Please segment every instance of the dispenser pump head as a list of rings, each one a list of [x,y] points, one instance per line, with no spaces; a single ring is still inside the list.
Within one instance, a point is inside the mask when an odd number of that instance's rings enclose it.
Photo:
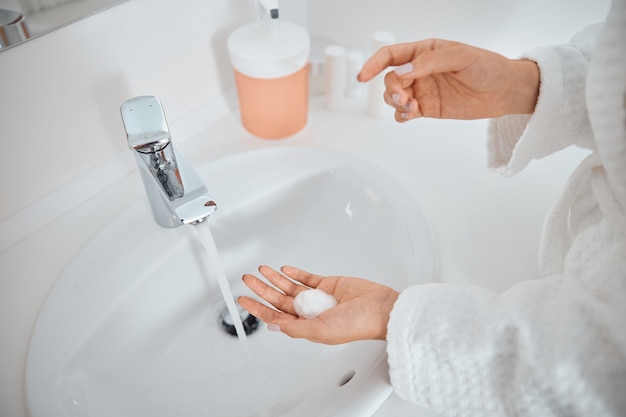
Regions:
[[[269,15],[272,19],[278,19],[279,15],[279,13],[278,0],[258,0],[261,5]]]

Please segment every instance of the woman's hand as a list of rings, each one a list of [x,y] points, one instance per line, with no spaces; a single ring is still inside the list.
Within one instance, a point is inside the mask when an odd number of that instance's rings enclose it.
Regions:
[[[539,71],[536,63],[528,60],[512,60],[494,52],[456,42],[434,39],[411,43],[392,45],[379,49],[364,65],[358,77],[358,81],[367,82],[390,66],[398,66],[395,70],[387,73],[385,77],[386,90],[384,94],[384,101],[396,109],[395,119],[400,122],[419,117],[454,119],[471,119],[499,117],[508,114],[532,114],[537,100],[539,85]]]
[[[293,267],[281,267],[281,273],[267,266],[261,266],[258,271],[275,286],[268,285],[253,275],[247,274],[243,277],[245,284],[255,293],[278,310],[273,309],[251,298],[243,296],[238,299],[240,305],[252,314],[268,324],[268,327],[278,330],[294,338],[304,338],[314,342],[329,344],[338,344],[358,340],[374,339],[385,340],[390,313],[400,293],[386,286],[363,279],[337,276],[325,277],[309,273]],[[297,316],[293,305],[294,297],[300,292],[311,288],[317,288],[334,296],[337,301],[337,306],[323,312],[317,319],[309,320]]]

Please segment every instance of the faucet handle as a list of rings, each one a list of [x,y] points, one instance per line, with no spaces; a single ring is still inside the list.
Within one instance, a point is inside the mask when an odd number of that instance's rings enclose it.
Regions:
[[[138,152],[146,154],[159,152],[169,145],[170,141],[170,134],[162,105],[158,98],[153,96],[139,96],[130,99],[122,103],[120,110],[124,125],[127,133],[128,143],[129,147]]]
[[[128,143],[137,163],[155,219],[160,226],[173,227],[183,224],[195,224],[203,221],[216,210],[216,204],[197,173],[171,138],[162,105],[155,96],[138,96],[123,102],[120,109],[127,135]]]

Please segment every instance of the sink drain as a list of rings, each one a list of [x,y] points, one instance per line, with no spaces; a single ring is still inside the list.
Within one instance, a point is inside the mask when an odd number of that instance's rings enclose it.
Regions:
[[[249,335],[253,333],[258,329],[260,320],[239,306],[237,306],[238,310],[246,335]],[[237,333],[230,313],[226,307],[220,314],[219,318],[222,328],[229,334],[236,337]]]

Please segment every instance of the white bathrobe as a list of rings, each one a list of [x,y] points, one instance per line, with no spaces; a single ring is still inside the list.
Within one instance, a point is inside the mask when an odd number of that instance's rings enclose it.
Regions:
[[[543,157],[573,144],[590,149],[591,153],[572,174],[558,203],[546,218],[538,262],[544,278],[520,283],[500,295],[478,287],[444,284],[432,284],[413,286],[403,291],[393,309],[388,327],[388,353],[392,386],[400,397],[433,409],[447,416],[583,416],[587,417],[626,416],[626,6],[626,0],[615,0],[605,24],[591,27],[576,36],[569,45],[539,48],[523,55],[539,64],[541,78],[540,93],[533,116],[512,115],[489,121],[489,166],[506,175],[513,175],[523,169],[531,159]]]

